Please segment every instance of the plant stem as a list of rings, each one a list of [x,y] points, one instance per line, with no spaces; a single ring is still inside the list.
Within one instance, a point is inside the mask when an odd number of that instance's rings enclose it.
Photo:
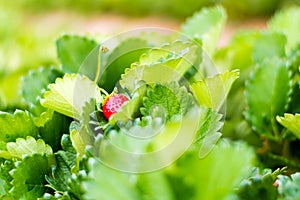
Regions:
[[[100,46],[99,48],[97,65],[97,69],[96,76],[94,82],[95,83],[97,83],[100,75],[101,67],[101,57],[102,53],[106,53],[108,50],[108,48],[104,46]]]

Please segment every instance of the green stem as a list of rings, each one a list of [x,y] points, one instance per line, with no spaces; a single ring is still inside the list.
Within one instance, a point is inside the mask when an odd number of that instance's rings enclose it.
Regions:
[[[287,158],[291,157],[290,156],[290,143],[286,138],[283,142],[282,155]]]
[[[271,119],[272,128],[274,133],[275,138],[278,140],[279,140],[279,135],[280,137],[279,131],[277,126],[275,117]]]
[[[105,90],[102,88],[100,88],[101,93],[102,91],[106,96],[110,96],[109,95],[106,90]]]
[[[102,53],[106,53],[108,50],[108,48],[103,46],[100,46],[99,49],[98,56],[98,60],[97,69],[96,76],[94,82],[95,83],[97,83],[100,75],[101,67],[101,55]]]

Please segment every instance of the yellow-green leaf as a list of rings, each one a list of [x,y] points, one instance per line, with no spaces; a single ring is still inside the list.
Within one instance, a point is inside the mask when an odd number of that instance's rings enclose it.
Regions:
[[[231,86],[235,80],[239,77],[239,70],[234,70],[232,71],[227,71],[222,74],[219,74],[213,77],[205,78],[204,80],[198,81],[192,84],[191,87],[194,94],[199,104],[204,106],[208,108],[211,108],[218,111],[223,104],[228,93],[229,93]]]
[[[52,148],[48,145],[41,139],[35,140],[33,137],[29,136],[26,139],[22,138],[20,138],[16,139],[16,142],[11,142],[7,143],[7,151],[10,155],[11,157],[18,158],[22,159],[24,155],[25,156],[31,155],[35,154],[50,155],[54,152],[52,152]]]
[[[82,113],[82,109],[85,104],[89,99],[94,98],[100,98],[100,92],[99,88],[96,83],[95,83],[86,77],[78,74],[65,74],[64,78],[58,78],[55,83],[49,86],[50,90],[44,93],[44,99],[41,99],[41,104],[45,107],[52,109],[60,113],[76,119],[80,119],[80,114]]]
[[[287,113],[286,114],[285,112],[284,117],[277,116],[276,118],[278,122],[289,130],[299,139],[300,139],[300,114],[295,114],[295,115]]]

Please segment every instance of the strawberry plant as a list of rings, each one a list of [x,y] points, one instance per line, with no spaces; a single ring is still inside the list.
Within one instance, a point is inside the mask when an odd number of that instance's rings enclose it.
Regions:
[[[299,94],[300,38],[298,37],[300,16],[300,8],[293,8],[277,13],[270,21],[266,30],[254,30],[238,32],[227,46],[218,49],[217,44],[226,22],[226,12],[221,6],[202,9],[184,23],[180,33],[171,31],[151,29],[136,30],[99,42],[85,36],[63,35],[56,40],[57,55],[60,66],[36,68],[22,78],[20,90],[23,102],[17,102],[11,107],[20,109],[2,108],[0,116],[0,195],[2,199],[120,199],[128,200],[170,199],[299,199],[299,176],[300,156],[297,149],[300,137],[299,114]]]

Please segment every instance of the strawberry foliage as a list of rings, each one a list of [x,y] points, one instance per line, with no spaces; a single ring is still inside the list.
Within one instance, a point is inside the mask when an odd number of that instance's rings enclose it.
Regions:
[[[288,22],[299,18],[299,8],[291,8],[278,13],[270,20],[267,30],[244,31],[236,34],[227,46],[218,49],[217,43],[226,21],[226,11],[219,6],[204,9],[194,15],[183,24],[181,32],[188,36],[178,38],[176,34],[170,36],[141,33],[125,39],[119,38],[99,44],[93,39],[85,36],[63,35],[56,40],[57,54],[59,66],[45,67],[29,72],[21,81],[22,108],[12,112],[11,108],[20,107],[20,100],[10,108],[1,105],[0,119],[0,199],[136,199],[140,200],[157,199],[299,199],[299,185],[300,155],[298,149],[300,142],[299,112],[300,105],[298,100],[300,96],[299,81],[300,54],[299,25]],[[115,95],[121,95],[126,98],[110,116],[106,117],[107,101]],[[169,155],[162,150],[170,146]],[[173,162],[160,163],[169,159],[170,154]],[[143,155],[155,155],[149,159]],[[211,69],[215,62],[217,70]]]

